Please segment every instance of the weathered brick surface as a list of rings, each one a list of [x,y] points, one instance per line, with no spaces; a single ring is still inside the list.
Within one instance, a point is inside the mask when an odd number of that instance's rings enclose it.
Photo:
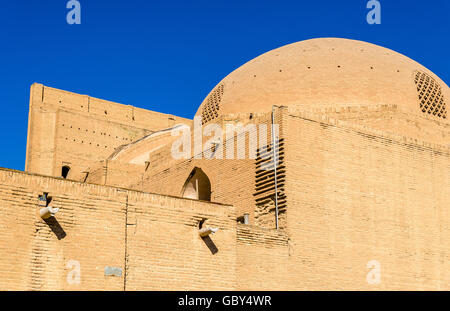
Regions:
[[[61,167],[68,164],[71,168],[69,178],[77,180],[84,180],[85,172],[97,165],[98,161],[105,160],[118,148],[122,145],[128,144],[152,132],[166,128],[178,123],[191,121],[180,117],[150,111],[95,98],[85,95],[81,95],[44,86],[40,84],[33,84],[31,89],[26,164],[26,171],[54,176],[61,176]]]
[[[448,218],[449,182],[449,151],[447,147],[370,128],[371,123],[358,125],[351,120],[341,121],[329,117],[343,117],[335,111],[330,114],[303,113],[293,109],[280,109],[277,113],[284,141],[284,176],[279,185],[285,190],[288,205],[280,210],[279,220],[280,226],[290,239],[285,246],[277,245],[278,249],[270,248],[267,243],[258,242],[258,235],[247,236],[247,244],[243,244],[245,233],[238,228],[237,240],[238,272],[238,287],[244,289],[268,288],[270,284],[277,289],[448,289],[450,244],[444,242],[450,237]],[[180,195],[183,184],[194,167],[199,166],[209,176],[213,188],[212,199],[233,204],[237,207],[238,215],[249,211],[252,223],[267,228],[275,228],[274,203],[263,218],[256,217],[261,210],[249,193],[255,190],[254,160],[202,160],[192,159],[179,162],[149,178],[143,186],[154,191]],[[371,285],[365,280],[370,269],[365,265],[375,259],[381,264],[382,282],[378,285]],[[386,107],[390,115],[381,117],[372,109],[372,120],[383,118],[414,120],[416,116]],[[433,131],[445,131],[445,123]],[[365,108],[353,109],[356,113],[362,113]],[[251,265],[242,264],[250,259]]]
[[[1,169],[0,174],[1,199],[2,225],[0,244],[2,249],[15,256],[3,256],[0,270],[9,272],[12,278],[19,278],[16,282],[8,278],[0,278],[0,288],[5,289],[37,290],[74,289],[121,290],[124,283],[118,279],[102,277],[104,266],[123,266],[124,258],[124,249],[125,195],[116,189],[67,181],[65,180],[38,176]],[[60,225],[48,225],[39,217],[38,196],[47,191],[52,198],[52,206],[62,208],[55,218]],[[81,285],[69,285],[66,280],[69,272],[66,267],[69,260],[78,260],[81,265]],[[22,195],[13,195],[19,191]]]
[[[449,122],[413,111],[414,102],[407,105],[364,103],[347,106],[343,101],[335,105],[326,101],[318,106],[297,104],[275,109],[275,123],[280,125],[280,143],[276,150],[281,158],[278,167],[279,230],[275,230],[275,187],[273,171],[261,172],[261,163],[271,162],[260,158],[230,159],[195,159],[177,160],[172,157],[170,127],[181,122],[192,125],[191,121],[50,88],[35,84],[31,90],[27,156],[27,171],[57,176],[65,164],[72,167],[68,180],[0,169],[0,252],[5,255],[0,260],[0,289],[135,290],[221,290],[384,289],[393,290],[450,289],[450,204],[450,151],[447,145],[450,132]],[[221,204],[180,198],[185,184],[194,168],[201,168],[211,182],[211,200]],[[220,114],[213,120],[224,128],[226,124],[271,124],[271,114],[266,106],[265,112]],[[53,206],[62,208],[55,221],[45,222],[38,215],[38,195],[49,191]],[[75,259],[81,263],[81,284],[69,284],[67,262]],[[381,283],[372,285],[367,282],[368,262],[374,260],[381,264]],[[220,232],[205,240],[197,236],[201,220],[204,226],[218,227]],[[105,276],[104,267],[122,268],[123,276]],[[237,223],[237,217],[250,214],[250,225]],[[230,89],[225,86],[224,101]],[[271,136],[270,130],[267,134],[269,148]],[[204,144],[212,137],[202,137]],[[247,138],[244,150],[250,149]],[[149,134],[161,130],[157,135]]]
[[[249,156],[250,135],[257,137],[261,132],[257,126],[265,125],[267,130],[264,146],[271,144],[271,114],[255,114],[249,120],[249,114],[237,115],[223,116],[216,120],[223,127],[222,150],[216,151],[222,153],[222,158],[208,157],[208,153],[203,153],[200,159],[195,158],[195,153],[188,160],[176,160],[172,158],[170,145],[150,154],[151,165],[143,177],[143,190],[177,196],[181,196],[184,184],[192,170],[196,167],[200,167],[211,181],[211,201],[231,204],[236,207],[237,215],[241,216],[246,213],[250,215],[251,223],[255,222],[255,196],[258,196],[261,190],[273,193],[273,187],[257,188],[255,182],[257,171],[257,152],[252,160]],[[255,125],[253,130],[242,132],[239,137],[244,137],[244,148],[238,148],[238,135],[233,137],[234,155],[231,159],[227,157],[227,149],[228,143],[225,128],[229,123],[234,124],[240,123],[245,126],[249,124]],[[274,222],[272,217],[271,221],[267,219],[261,223],[273,228]],[[203,146],[206,150],[207,142],[211,137],[203,136]],[[242,159],[238,158],[238,151],[243,149],[246,153]],[[265,214],[267,211],[258,211],[257,215]],[[276,123],[280,124],[281,119],[277,116]],[[258,142],[255,147],[259,147]],[[282,133],[282,127],[279,132]]]
[[[127,238],[127,290],[225,290],[236,289],[236,276],[235,272],[236,254],[235,244],[236,236],[236,230],[234,209],[230,206],[213,204],[191,200],[167,197],[157,200],[153,197],[139,193],[133,193],[129,198],[128,205]],[[207,219],[202,226],[218,227],[219,231],[208,239],[204,240],[198,236],[199,222],[203,219]]]
[[[202,202],[97,185],[88,184],[0,169],[1,218],[0,223],[0,249],[3,255],[0,264],[0,289],[7,290],[109,290],[142,289],[234,289],[236,253],[234,246],[236,238],[234,209],[230,206]],[[49,225],[38,216],[38,195],[47,191],[52,198],[52,206],[62,208],[55,216],[59,226]],[[220,228],[219,232],[210,237],[218,251],[214,255],[198,234],[198,222],[206,218],[205,224]],[[79,261],[81,268],[81,284],[70,284],[66,281],[70,271],[66,266],[70,260]],[[104,275],[104,267],[118,267],[124,271],[122,277]]]
[[[290,277],[288,273],[289,243],[287,235],[282,230],[267,229],[249,225],[238,224],[237,229],[237,264],[238,290],[286,290],[290,289]]]

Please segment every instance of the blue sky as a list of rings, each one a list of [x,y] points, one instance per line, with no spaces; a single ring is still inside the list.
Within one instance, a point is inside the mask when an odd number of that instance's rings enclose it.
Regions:
[[[381,25],[369,25],[366,21],[366,0],[268,1],[216,1],[195,1],[81,0],[81,25],[67,25],[66,20],[66,0],[44,0],[10,1],[2,0],[0,6],[0,96],[1,112],[0,133],[4,148],[0,156],[0,166],[24,170],[30,85],[35,82],[49,86],[148,109],[191,118],[206,95],[221,79],[236,68],[260,54],[286,44],[317,37],[341,37],[361,40],[387,47],[406,55],[422,64],[440,76],[448,85],[450,81],[449,37],[450,23],[450,0],[413,1],[401,0],[381,0]]]

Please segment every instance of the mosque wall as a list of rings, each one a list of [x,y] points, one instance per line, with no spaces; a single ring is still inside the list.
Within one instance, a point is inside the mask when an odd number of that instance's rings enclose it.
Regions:
[[[248,115],[243,116],[235,115],[226,116],[216,121],[222,128],[225,133],[226,123],[240,123],[244,125],[252,124],[257,126],[242,134],[233,136],[234,155],[230,158],[227,157],[227,141],[223,140],[223,149],[217,149],[216,153],[211,157],[211,153],[203,153],[202,158],[198,159],[194,157],[184,160],[173,160],[171,153],[171,146],[166,146],[156,153],[150,154],[150,167],[144,175],[142,190],[170,195],[181,196],[184,184],[195,167],[201,168],[211,181],[211,201],[220,202],[235,206],[239,217],[249,213],[251,223],[257,225],[268,228],[275,228],[274,215],[265,211],[261,212],[255,209],[257,199],[263,195],[268,196],[273,196],[273,177],[263,174],[262,178],[266,180],[261,181],[261,173],[260,169],[261,157],[256,150],[254,159],[249,157],[250,144],[250,136],[258,137],[261,131],[258,125],[266,125],[266,137],[263,146],[271,145],[271,113],[252,116],[250,121]],[[245,137],[245,148],[238,148],[238,137]],[[272,159],[271,150],[265,154],[266,162]],[[246,154],[243,158],[238,158],[238,152],[245,150]],[[282,133],[281,120],[277,115],[276,121]],[[212,137],[204,137],[204,145],[205,149],[206,141]],[[221,154],[223,158],[216,158],[217,154]],[[256,142],[254,147],[260,146]]]
[[[5,267],[21,261],[20,271],[10,271],[1,287],[25,289],[260,289],[274,290],[323,289],[448,289],[450,277],[450,249],[445,241],[450,232],[448,203],[449,197],[449,151],[447,147],[370,128],[373,124],[357,125],[354,118],[336,120],[332,114],[327,116],[281,108],[276,113],[276,123],[281,125],[278,173],[278,192],[281,198],[279,216],[280,231],[275,229],[274,190],[272,174],[262,179],[258,166],[262,159],[194,159],[165,161],[171,146],[165,146],[157,152],[149,154],[149,167],[109,160],[96,162],[96,168],[90,171],[85,181],[164,194],[158,195],[7,171],[18,181],[23,174],[25,182],[18,184],[4,179],[5,202],[25,199],[25,220],[16,218],[16,224],[5,222],[4,227],[9,235],[3,240],[14,240],[15,255],[4,260]],[[61,213],[56,218],[66,237],[58,240],[59,229],[42,221],[36,214],[36,191],[28,194],[28,179],[37,179],[42,192],[49,188],[54,201],[72,214]],[[195,167],[201,168],[211,181],[211,201],[229,204],[235,207],[166,196],[181,196],[184,184]],[[69,270],[65,265],[70,257],[78,256],[80,264],[86,266],[88,278],[79,287],[68,286],[66,278]],[[198,238],[198,223],[207,218],[210,225],[220,227],[221,234],[214,235],[211,242]],[[367,279],[374,261],[381,266],[381,280],[380,284],[369,284]],[[122,268],[123,277],[105,275],[105,267]],[[270,113],[259,115],[253,122],[271,124]],[[257,203],[260,192],[267,193],[268,202],[265,206]],[[239,223],[236,219],[246,213],[250,215],[250,224]],[[75,248],[86,244],[88,251],[80,255]],[[88,263],[91,256],[102,258],[98,263]],[[241,118],[228,116],[227,122],[238,122]],[[71,241],[68,232],[78,236]],[[12,210],[8,203],[4,207],[6,211]],[[76,225],[86,221],[87,227]],[[53,183],[62,183],[58,189]],[[63,268],[54,269],[53,264]]]
[[[26,171],[54,176],[61,176],[61,167],[66,165],[71,167],[69,178],[79,180],[84,179],[86,171],[98,161],[106,159],[117,148],[122,145],[128,144],[152,132],[172,126],[177,123],[189,122],[191,121],[171,115],[159,113],[98,99],[85,95],[81,95],[44,86],[40,84],[33,84],[31,88],[26,164]]]
[[[237,270],[237,290],[287,290],[292,289],[289,284],[290,280],[288,265],[290,248],[289,243],[289,238],[283,230],[269,229],[251,225],[237,223],[237,241],[236,245],[237,251],[237,260],[236,264]],[[295,276],[300,279],[293,281],[298,282],[303,278],[300,276]]]
[[[264,54],[240,67],[221,81],[204,100],[197,111],[204,128],[214,123],[224,131],[227,125],[272,125],[272,113],[281,133],[275,145],[268,130],[265,144],[258,143],[256,157],[237,157],[240,152],[250,150],[249,135],[262,136],[254,129],[245,134],[233,135],[233,158],[227,156],[228,147],[198,156],[195,152],[184,159],[175,159],[172,154],[174,125],[183,123],[191,127],[195,121],[34,84],[31,88],[25,173],[0,168],[0,290],[384,290],[450,290],[450,127],[447,114],[449,87],[428,69],[396,52],[359,41],[330,38],[323,38],[296,43]],[[189,185],[189,197],[195,196],[193,176],[201,176],[202,197],[209,183],[211,192],[204,201],[183,198]],[[61,209],[55,216],[44,221],[38,211],[48,204]],[[217,234],[201,239],[197,231],[205,226],[220,228]],[[203,147],[212,147],[210,137],[202,132]],[[244,147],[238,148],[237,139],[246,137]],[[37,199],[43,194],[49,195],[47,202]],[[274,152],[277,156],[276,167],[273,160]]]
[[[120,161],[103,160],[96,163],[96,166],[89,170],[86,180],[86,182],[91,183],[116,187],[118,187],[136,190],[143,190],[142,181],[142,177],[145,171],[145,166],[125,163],[119,162]]]
[[[416,138],[431,143],[441,145],[446,145],[450,140],[450,124],[447,119],[439,118],[425,114],[420,114],[412,113],[401,105],[374,104],[366,105],[361,104],[360,106],[356,106],[340,107],[331,105],[327,107],[307,107],[303,108],[293,107],[287,109],[292,112],[296,112],[327,116],[329,118],[346,121],[349,124],[358,124],[370,128],[382,131],[389,134]]]
[[[312,289],[411,290],[448,290],[450,285],[450,245],[447,240],[450,235],[450,164],[448,147],[435,145],[412,138],[387,134],[381,131],[323,117],[291,112],[285,122],[287,180],[286,191],[289,202],[287,213],[287,233],[290,239],[290,250],[288,276],[291,289]],[[381,283],[369,284],[366,278],[375,267],[367,265],[374,260],[379,263],[381,271]]]

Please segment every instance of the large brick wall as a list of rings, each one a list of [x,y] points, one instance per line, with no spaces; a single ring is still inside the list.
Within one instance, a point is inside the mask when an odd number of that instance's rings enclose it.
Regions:
[[[70,181],[59,178],[47,177],[8,170],[0,169],[0,208],[2,217],[0,221],[0,249],[2,256],[0,263],[0,290],[101,290],[146,289],[235,289],[236,236],[235,210],[230,206],[139,192],[117,188]],[[53,206],[62,209],[47,223],[39,217],[38,196],[44,192],[48,192]],[[219,231],[206,242],[198,236],[198,222],[206,218],[204,225],[219,227]],[[79,261],[81,270],[80,284],[67,283],[67,277],[73,267],[67,266],[72,260]],[[105,275],[105,267],[121,268],[122,276]]]
[[[411,290],[434,289],[450,289],[450,175],[449,151],[447,147],[438,146],[405,137],[391,135],[340,121],[296,113],[285,113],[286,137],[287,194],[289,201],[287,213],[288,221],[287,232],[290,238],[289,276],[296,276],[289,281],[293,289],[407,289]],[[365,278],[370,270],[366,265],[372,260],[379,261],[381,268],[381,283],[370,285]]]

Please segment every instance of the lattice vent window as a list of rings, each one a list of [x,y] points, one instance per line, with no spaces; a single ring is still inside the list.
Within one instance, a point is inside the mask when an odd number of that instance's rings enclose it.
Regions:
[[[446,106],[442,92],[441,86],[429,75],[423,72],[418,71],[415,73],[414,80],[417,88],[418,96],[420,103],[420,108],[422,112],[445,119],[447,117],[447,113]]]
[[[220,109],[220,103],[223,96],[224,90],[224,86],[225,85],[221,84],[211,93],[203,107],[202,114],[202,124],[204,124],[218,117],[218,112]]]

